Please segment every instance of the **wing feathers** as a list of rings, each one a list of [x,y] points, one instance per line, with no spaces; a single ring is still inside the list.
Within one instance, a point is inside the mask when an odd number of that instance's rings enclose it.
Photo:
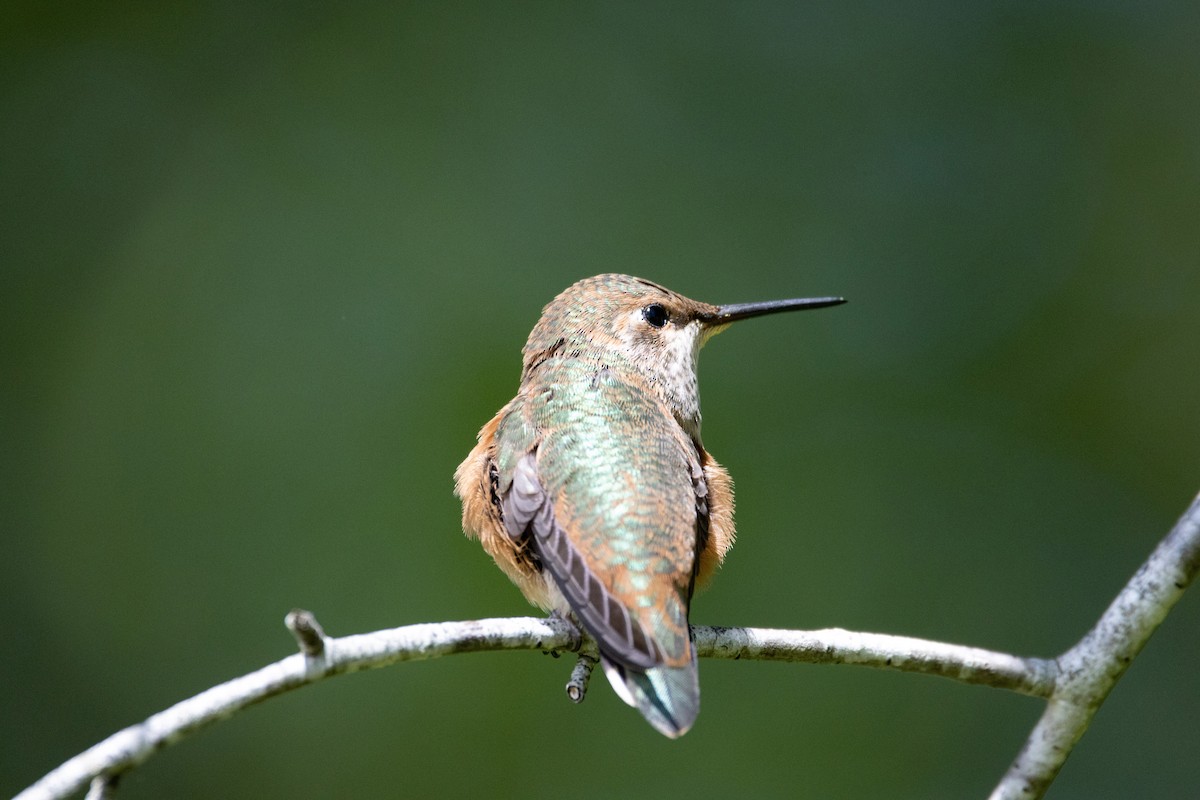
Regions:
[[[502,501],[506,529],[511,537],[519,539],[531,533],[544,566],[549,570],[560,590],[582,622],[609,658],[637,670],[644,670],[662,663],[663,657],[660,649],[619,601],[590,570],[584,558],[555,520],[553,506],[538,478],[535,454],[531,452],[522,457],[515,466],[511,489]]]
[[[514,472],[511,488],[502,502],[503,516],[506,530],[513,540],[518,541],[524,537],[535,517],[546,506],[545,497],[535,472],[520,468],[520,463]]]

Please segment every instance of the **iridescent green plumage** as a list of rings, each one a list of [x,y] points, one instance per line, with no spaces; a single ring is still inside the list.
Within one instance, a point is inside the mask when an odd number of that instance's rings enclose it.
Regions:
[[[520,393],[480,432],[480,442],[456,472],[457,491],[464,504],[464,530],[475,536],[534,604],[571,615],[597,640],[607,675],[618,693],[665,735],[676,737],[690,728],[699,710],[698,671],[687,622],[693,588],[713,571],[733,541],[731,485],[727,474],[702,448],[695,358],[705,339],[734,320],[775,311],[834,304],[834,299],[718,307],[693,301],[642,279],[606,274],[574,284],[546,306],[525,347]]]
[[[500,493],[508,491],[519,461],[531,454],[536,460],[536,477],[553,511],[555,530],[531,531],[542,565],[550,571],[571,608],[597,640],[608,669],[618,666],[640,672],[657,668],[686,674],[663,676],[664,683],[688,689],[659,698],[661,727],[674,736],[690,727],[698,707],[698,679],[688,631],[688,609],[696,551],[696,496],[688,476],[699,468],[698,455],[678,426],[663,425],[664,407],[629,367],[612,358],[609,364],[576,356],[550,358],[527,378],[526,389],[501,421],[495,437]],[[558,536],[567,539],[567,556],[559,556]]]

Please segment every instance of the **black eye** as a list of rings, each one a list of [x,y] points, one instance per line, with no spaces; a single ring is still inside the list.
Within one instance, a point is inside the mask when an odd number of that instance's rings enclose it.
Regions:
[[[669,320],[669,315],[666,309],[661,305],[656,303],[647,306],[642,310],[643,317],[648,324],[655,328],[661,328],[665,326]]]

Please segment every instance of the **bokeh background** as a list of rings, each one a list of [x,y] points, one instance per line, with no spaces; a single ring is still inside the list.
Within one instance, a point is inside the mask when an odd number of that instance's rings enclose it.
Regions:
[[[72,754],[171,703],[294,651],[281,619],[292,606],[311,608],[334,636],[417,622],[529,614],[526,604],[460,527],[450,476],[484,421],[515,392],[523,339],[548,299],[581,276],[628,271],[713,303],[838,293],[852,302],[836,310],[750,322],[712,342],[701,359],[706,443],[737,480],[740,540],[721,575],[693,606],[696,623],[848,628],[917,635],[1036,655],[1059,653],[1082,634],[1200,489],[1200,17],[1194,3],[1066,2],[489,4],[168,4],[65,7],[10,2],[0,32],[0,302],[3,652],[0,656],[0,794],[14,793]],[[562,696],[571,660],[516,653],[462,656],[342,678],[270,701],[161,754],[122,782],[121,797],[607,796],[982,797],[1010,762],[1042,707],[1036,700],[940,680],[843,667],[703,662],[704,707],[697,727],[680,742],[660,738],[600,680],[579,708]],[[1200,733],[1200,597],[1186,596],[1109,699],[1052,790],[1052,798],[1179,797],[1193,792]]]

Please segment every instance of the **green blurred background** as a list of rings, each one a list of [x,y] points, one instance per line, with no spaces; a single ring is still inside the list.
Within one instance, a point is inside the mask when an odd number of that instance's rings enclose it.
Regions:
[[[4,654],[0,656],[0,794],[13,793],[85,746],[186,696],[293,652],[281,618],[293,606],[311,608],[334,636],[409,623],[532,613],[460,526],[450,476],[482,425],[516,390],[520,346],[544,303],[578,277],[627,271],[712,303],[837,293],[852,301],[840,309],[747,323],[710,344],[702,359],[706,443],[738,481],[740,544],[692,613],[695,623],[850,628],[924,636],[1029,654],[1054,655],[1082,634],[1200,489],[1200,217],[1200,12],[1189,3],[662,4],[317,4],[7,5],[0,41],[0,327]],[[1007,766],[1042,707],[1029,698],[927,678],[844,667],[703,662],[704,710],[694,731],[676,743],[660,738],[599,679],[580,708],[562,695],[571,661],[522,653],[462,656],[346,677],[274,700],[163,753],[123,781],[120,797],[619,796],[982,797]],[[1052,798],[1180,797],[1193,791],[1200,740],[1200,598],[1186,595],[1100,713],[1051,792]]]

